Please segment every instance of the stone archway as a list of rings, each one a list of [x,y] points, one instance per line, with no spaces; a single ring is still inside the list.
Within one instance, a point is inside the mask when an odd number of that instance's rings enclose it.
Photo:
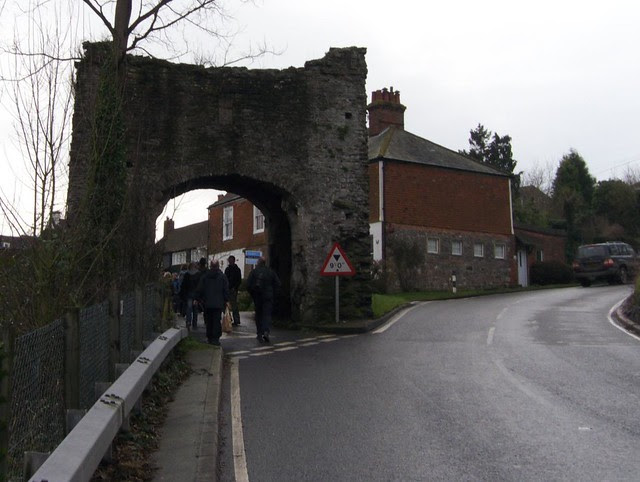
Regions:
[[[292,319],[306,324],[329,318],[323,315],[323,281],[319,275],[321,265],[333,242],[339,241],[355,265],[358,275],[348,282],[356,315],[367,316],[370,311],[369,271],[371,260],[371,248],[368,230],[368,196],[366,106],[364,48],[330,49],[324,58],[307,62],[304,67],[281,70],[251,70],[243,68],[206,68],[132,56],[127,58],[126,87],[124,106],[128,175],[135,188],[135,201],[130,204],[130,216],[137,218],[134,237],[151,241],[156,219],[168,198],[181,191],[209,187],[231,191],[251,200],[270,216],[271,241],[282,264],[278,269],[287,277]],[[106,57],[105,44],[85,44],[85,57],[78,64],[68,198],[70,218],[78,207],[86,186],[93,110],[100,67]]]

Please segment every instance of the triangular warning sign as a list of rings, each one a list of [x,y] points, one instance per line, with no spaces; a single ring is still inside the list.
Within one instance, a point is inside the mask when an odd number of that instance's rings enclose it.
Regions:
[[[320,274],[324,276],[348,276],[355,275],[355,271],[346,255],[338,243],[335,243],[325,261]]]

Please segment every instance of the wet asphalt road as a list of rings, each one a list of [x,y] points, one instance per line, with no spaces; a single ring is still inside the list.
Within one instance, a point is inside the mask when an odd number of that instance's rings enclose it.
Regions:
[[[221,480],[235,480],[232,450],[231,396],[228,372],[235,363],[238,373],[242,429],[249,481],[318,480],[639,480],[640,411],[640,342],[613,326],[608,319],[609,309],[631,292],[628,286],[599,286],[590,288],[572,288],[426,303],[413,307],[374,333],[346,337],[275,331],[271,347],[258,344],[247,326],[222,342],[228,361],[223,395]]]

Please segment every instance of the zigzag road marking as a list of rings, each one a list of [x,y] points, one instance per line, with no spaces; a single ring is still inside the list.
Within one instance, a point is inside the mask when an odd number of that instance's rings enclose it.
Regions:
[[[335,335],[323,335],[315,337],[311,337],[298,340],[278,343],[271,345],[261,346],[247,350],[241,350],[228,353],[231,357],[239,360],[251,357],[270,355],[274,353],[294,350],[303,347],[307,347],[349,338],[358,336],[355,334],[341,336]]]

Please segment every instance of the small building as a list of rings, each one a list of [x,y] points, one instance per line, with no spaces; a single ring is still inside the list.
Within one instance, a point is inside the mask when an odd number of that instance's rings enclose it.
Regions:
[[[535,262],[554,261],[566,263],[566,233],[564,230],[548,229],[538,227],[516,224],[514,230],[516,241],[517,258],[518,280],[518,285],[525,287],[530,285],[530,271],[531,267]]]
[[[163,238],[158,243],[162,250],[162,260],[163,269],[173,271],[178,271],[182,265],[192,262],[198,262],[200,258],[207,257],[208,231],[208,221],[204,221],[179,228],[175,228],[174,220],[167,218],[164,222]]]
[[[208,208],[208,223],[209,239],[208,250],[211,258],[219,259],[223,271],[226,266],[227,258],[232,254],[236,259],[236,263],[240,268],[245,278],[260,256],[268,258],[267,237],[264,214],[247,199],[232,193],[218,195],[218,200]]]

